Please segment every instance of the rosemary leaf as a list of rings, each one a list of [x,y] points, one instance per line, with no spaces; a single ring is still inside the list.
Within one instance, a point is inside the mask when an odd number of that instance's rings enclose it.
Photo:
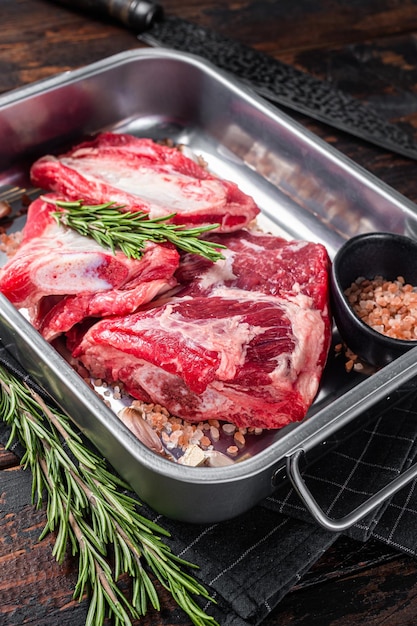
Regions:
[[[66,201],[54,200],[44,195],[43,200],[56,206],[58,210],[52,214],[58,223],[74,230],[82,235],[91,237],[101,246],[109,248],[114,252],[117,247],[128,257],[137,259],[141,257],[145,249],[147,242],[171,242],[181,250],[202,256],[214,262],[220,259],[224,258],[220,250],[225,249],[225,245],[201,239],[201,235],[218,227],[220,224],[214,224],[189,228],[169,222],[175,215],[175,213],[166,216],[151,218],[144,212],[123,212],[123,205],[117,205],[113,202],[96,205],[85,205],[82,200],[72,201]]]
[[[195,596],[214,602],[204,587],[182,568],[192,569],[192,564],[174,555],[160,537],[169,535],[163,528],[139,513],[137,500],[125,492],[127,484],[107,469],[105,460],[86,447],[71,425],[67,416],[48,404],[5,368],[0,365],[0,401],[1,417],[10,427],[14,438],[18,439],[25,449],[21,464],[32,471],[32,498],[39,508],[45,497],[47,521],[39,539],[56,530],[53,554],[59,563],[63,561],[69,546],[73,555],[78,557],[78,575],[73,598],[81,600],[89,593],[89,605],[86,626],[102,626],[109,615],[116,626],[131,626],[132,622],[145,614],[149,605],[159,610],[160,606],[158,594],[149,573],[164,587],[196,626],[218,626],[217,622],[196,604]],[[117,584],[121,575],[130,579],[132,590],[131,599],[127,598]],[[10,436],[7,447],[13,442]]]

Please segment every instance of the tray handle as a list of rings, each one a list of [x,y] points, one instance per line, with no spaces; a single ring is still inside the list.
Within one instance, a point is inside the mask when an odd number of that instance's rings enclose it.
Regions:
[[[304,457],[305,451],[301,448],[299,448],[287,457],[287,473],[293,486],[307,509],[313,517],[321,526],[330,531],[339,532],[346,530],[369,513],[371,513],[375,508],[400,490],[410,482],[417,477],[417,462],[360,505],[351,512],[339,519],[330,518],[322,509],[317,502],[303,479],[300,469],[300,459]]]

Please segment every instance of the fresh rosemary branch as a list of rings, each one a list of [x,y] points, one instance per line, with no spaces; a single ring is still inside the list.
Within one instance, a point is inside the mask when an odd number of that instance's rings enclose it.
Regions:
[[[151,218],[144,212],[122,212],[123,207],[112,202],[96,205],[85,205],[82,200],[74,201],[58,201],[44,196],[44,200],[53,204],[60,210],[53,214],[58,222],[76,231],[83,236],[89,236],[93,238],[101,245],[109,248],[114,252],[115,248],[119,248],[128,258],[140,258],[148,242],[171,242],[178,248],[184,251],[200,255],[214,262],[220,259],[224,258],[220,250],[226,247],[221,244],[201,239],[201,235],[218,227],[217,224],[187,228],[170,222],[175,213],[163,217]]]
[[[38,395],[5,368],[0,365],[0,416],[12,428],[7,447],[17,438],[25,449],[21,464],[32,471],[32,500],[38,507],[42,505],[45,493],[47,521],[41,539],[50,532],[56,532],[53,554],[59,563],[64,560],[68,547],[79,559],[78,578],[73,597],[82,599],[88,590],[91,597],[85,626],[101,626],[107,617],[112,617],[116,626],[128,626],[145,614],[150,605],[159,610],[159,598],[150,573],[169,591],[176,602],[187,614],[195,626],[218,626],[217,622],[199,607],[193,596],[200,596],[213,602],[204,587],[182,568],[194,565],[173,554],[161,537],[169,535],[162,527],[138,513],[138,501],[127,493],[128,485],[107,469],[105,460],[86,447],[66,416],[48,404]],[[122,592],[117,582],[124,573],[130,580],[132,589],[130,601]]]

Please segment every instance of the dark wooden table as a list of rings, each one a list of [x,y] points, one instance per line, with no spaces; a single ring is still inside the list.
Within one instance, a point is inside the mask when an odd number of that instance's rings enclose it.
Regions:
[[[209,26],[318,76],[331,80],[333,84],[370,103],[387,119],[399,121],[411,130],[417,127],[417,0],[319,0],[287,0],[237,1],[229,5],[201,0],[165,0],[165,11]],[[286,597],[264,622],[265,626],[354,626],[366,622],[371,626],[414,626],[417,622],[417,561],[374,542],[360,544],[342,537]],[[53,537],[38,543],[38,535],[45,522],[45,513],[30,506],[30,477],[20,469],[16,456],[0,447],[0,623],[9,626],[28,624],[48,626],[79,626],[85,622],[86,602],[79,604],[72,600],[77,564],[69,555],[62,567],[56,564],[51,554]],[[89,17],[45,0],[1,0],[0,65],[0,93],[61,72],[73,69],[123,50],[141,47],[135,35],[117,24]],[[295,116],[298,120],[413,201],[417,201],[417,163],[369,145],[302,116]],[[173,612],[173,602],[166,596],[162,614],[151,613],[142,621],[144,625],[189,624],[186,617]]]

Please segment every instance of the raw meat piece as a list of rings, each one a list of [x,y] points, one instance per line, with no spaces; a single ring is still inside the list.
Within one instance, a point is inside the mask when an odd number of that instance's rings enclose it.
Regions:
[[[327,281],[329,261],[327,252],[324,247],[311,242],[294,240],[290,241],[260,232],[241,229],[239,233],[206,236],[206,238],[223,244],[227,247],[223,254],[227,261],[214,264],[201,257],[191,254],[183,255],[176,276],[178,282],[184,286],[182,294],[209,294],[214,286],[221,284],[231,288],[236,288],[273,295],[296,294],[300,292],[312,298],[314,307],[324,311],[328,300]]]
[[[58,225],[52,214],[57,209],[51,204],[38,197],[29,207],[27,221],[24,228],[22,243],[17,252],[0,271],[0,290],[17,308],[27,308],[31,322],[49,340],[66,331],[86,317],[102,317],[115,314],[122,315],[135,311],[138,307],[177,284],[173,274],[178,265],[179,254],[171,244],[148,244],[141,259],[128,259],[122,252],[105,249],[93,240],[82,236],[71,230]]]
[[[45,156],[34,163],[31,170],[31,176],[34,184],[44,189],[56,191],[71,199],[83,199],[87,202],[96,204],[109,201],[114,201],[132,211],[142,210],[152,217],[165,216],[176,212],[174,222],[190,226],[219,223],[219,230],[227,232],[244,227],[260,212],[252,198],[241,191],[235,183],[218,178],[177,149],[157,144],[151,140],[138,138],[126,134],[104,133],[92,141],[83,143],[58,158],[51,156]]]
[[[176,276],[185,283],[179,294],[155,302],[148,308],[123,318],[114,318],[95,323],[86,333],[72,354],[95,376],[111,381],[121,381],[128,392],[136,398],[161,404],[174,414],[194,422],[214,418],[233,422],[239,426],[276,428],[303,418],[316,394],[329,348],[331,329],[328,301],[328,256],[323,246],[304,242],[287,242],[274,236],[242,232],[218,238],[228,244],[224,260],[214,264],[186,254]]]

